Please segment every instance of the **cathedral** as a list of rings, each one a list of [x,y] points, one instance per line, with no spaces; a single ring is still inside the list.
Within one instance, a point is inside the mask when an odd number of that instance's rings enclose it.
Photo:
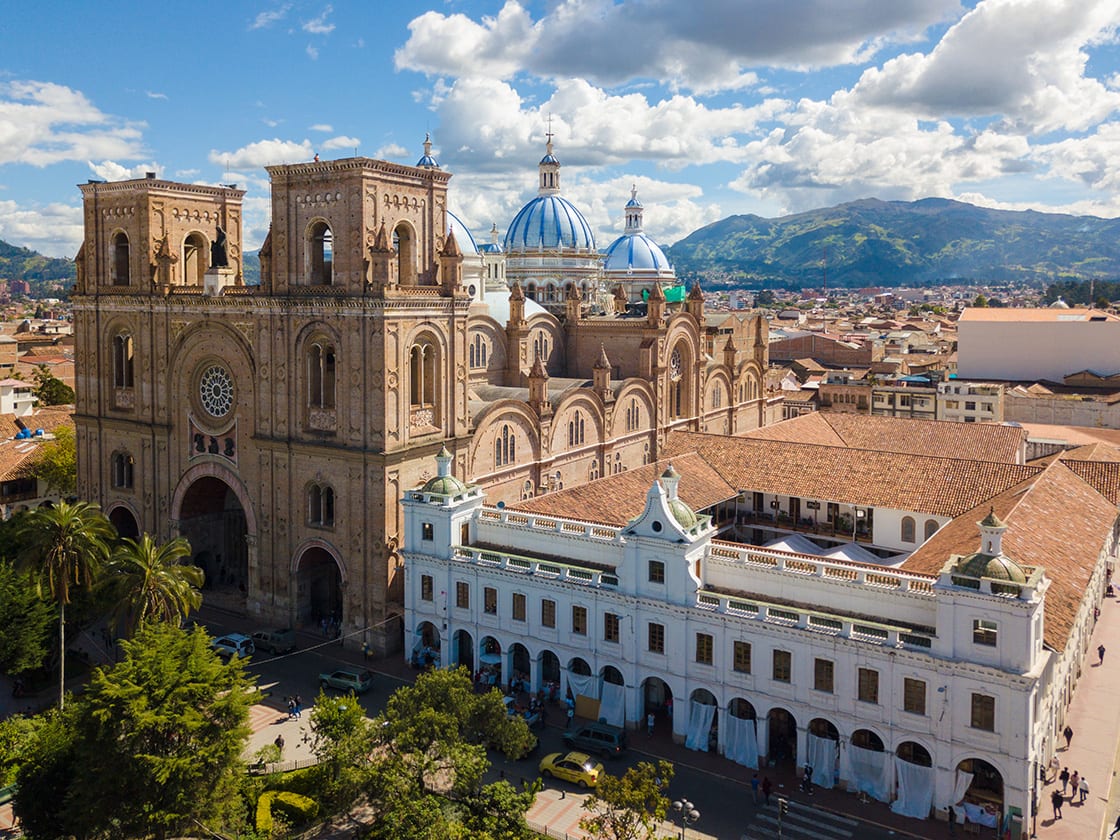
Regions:
[[[185,536],[206,576],[206,598],[276,625],[309,626],[331,616],[339,621],[347,643],[386,652],[401,645],[403,494],[432,479],[436,454],[446,447],[456,473],[485,488],[490,501],[513,503],[653,462],[674,429],[737,435],[768,422],[762,378],[767,364],[767,325],[760,317],[707,313],[698,285],[683,295],[664,253],[643,230],[643,208],[635,191],[624,208],[625,232],[601,252],[585,216],[561,194],[560,165],[550,142],[538,167],[539,193],[513,218],[503,238],[495,225],[482,245],[449,209],[451,176],[436,163],[429,141],[415,166],[357,157],[269,167],[272,227],[260,251],[260,284],[244,284],[242,192],[235,185],[195,186],[155,178],[83,184],[84,230],[74,291],[79,495],[101,505],[122,535]]]

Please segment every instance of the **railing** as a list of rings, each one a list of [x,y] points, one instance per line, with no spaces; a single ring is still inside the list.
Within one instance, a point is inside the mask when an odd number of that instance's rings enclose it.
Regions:
[[[759,525],[793,532],[835,537],[847,541],[872,543],[872,535],[866,526],[857,525],[856,533],[853,535],[851,523],[845,525],[834,522],[819,522],[810,517],[801,517],[796,520],[786,514],[775,515],[764,511],[756,511],[749,513],[739,513],[733,522],[737,525],[742,526]]]
[[[612,572],[549,560],[543,560],[469,546],[455,546],[451,557],[454,561],[479,565],[560,581],[591,587],[617,588],[619,583],[617,575]]]
[[[483,508],[479,515],[481,521],[489,523],[499,523],[504,526],[538,531],[562,533],[568,535],[585,537],[603,541],[614,542],[620,538],[621,528],[596,523],[560,518],[553,516],[490,508]]]
[[[864,564],[825,559],[818,557],[755,547],[746,547],[721,541],[713,541],[710,548],[709,560],[723,561],[732,566],[763,568],[792,575],[845,581],[849,583],[883,589],[915,593],[931,597],[937,577],[875,567]]]

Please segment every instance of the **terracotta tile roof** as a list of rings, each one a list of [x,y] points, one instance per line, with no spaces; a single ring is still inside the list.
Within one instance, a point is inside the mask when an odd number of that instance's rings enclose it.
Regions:
[[[667,440],[666,454],[672,457],[697,451],[734,489],[819,499],[848,504],[889,508],[954,517],[975,505],[1040,472],[1039,467],[982,461],[761,440],[686,432],[672,432]]]
[[[1087,321],[1091,318],[1095,320],[1120,321],[1119,317],[1099,309],[1049,308],[988,308],[968,307],[960,314],[959,323],[976,322],[1040,322]]]
[[[993,506],[996,513],[1009,527],[1003,539],[1004,554],[1021,564],[1043,566],[1052,583],[1046,595],[1044,640],[1054,650],[1065,649],[1089,580],[1096,565],[1100,548],[1109,537],[1117,517],[1117,507],[1080,479],[1063,461],[1056,461],[1034,478],[979,504],[941,529],[906,560],[901,568],[907,571],[937,574],[951,554],[967,554],[979,549],[980,539],[977,524]]]
[[[833,445],[859,449],[926,455],[950,455],[957,458],[1012,463],[1017,462],[1026,434],[1021,427],[988,423],[963,424],[946,421],[918,420],[838,413],[825,413],[818,415],[805,415],[751,431],[743,435],[750,438]]]
[[[1060,461],[1070,470],[1114,505],[1120,504],[1120,463],[1112,461],[1088,460],[1077,460],[1058,457]]]
[[[1023,427],[1026,431],[1029,439],[1059,440],[1071,445],[1078,446],[1100,442],[1106,443],[1120,447],[1120,430],[1112,429],[1032,423],[1022,423]]]
[[[701,510],[733,497],[738,491],[721,478],[720,474],[696,454],[685,454],[680,457],[660,460],[652,464],[600,479],[580,486],[547,494],[509,507],[518,510],[549,514],[561,517],[621,526],[636,518],[645,509],[646,495],[653,483],[671,462],[681,478],[677,493],[693,510]]]

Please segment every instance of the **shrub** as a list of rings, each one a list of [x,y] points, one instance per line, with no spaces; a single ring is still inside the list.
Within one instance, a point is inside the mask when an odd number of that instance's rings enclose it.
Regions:
[[[273,831],[274,824],[273,813],[274,808],[289,817],[296,822],[305,822],[315,817],[318,812],[318,804],[315,800],[290,791],[268,791],[261,795],[257,802],[256,827],[258,832],[269,834]]]

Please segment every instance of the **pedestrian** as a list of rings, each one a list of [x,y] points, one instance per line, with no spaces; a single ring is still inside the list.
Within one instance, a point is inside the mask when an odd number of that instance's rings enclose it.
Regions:
[[[1081,778],[1079,772],[1075,770],[1070,777],[1070,801],[1072,802],[1078,792]]]
[[[301,696],[297,694],[294,699],[294,716],[297,720],[301,718],[302,704],[302,700]]]
[[[647,735],[653,736],[655,721],[655,716],[652,711],[647,714],[646,720],[647,726]]]
[[[1051,781],[1057,781],[1061,765],[1055,753],[1051,758],[1050,766],[1052,777]]]
[[[1058,777],[1062,784],[1062,795],[1066,793],[1068,783],[1070,779],[1070,774],[1067,767],[1064,767]]]
[[[764,776],[761,784],[761,788],[764,798],[767,807],[770,803],[770,797],[773,787],[771,782],[768,776]]]
[[[1066,743],[1067,750],[1069,749],[1074,732],[1071,727],[1067,724],[1063,730],[1063,735],[1065,739]]]
[[[951,838],[956,836],[956,813],[954,808],[950,805],[947,810],[949,830],[949,835]]]
[[[751,780],[751,784],[753,801],[757,806],[759,799],[759,794],[760,780],[756,771]],[[1120,821],[1120,817],[1118,817],[1118,821]]]
[[[1098,646],[1097,650],[1099,658],[1099,664],[1103,664],[1103,661],[1106,649],[1103,643]]]
[[[574,706],[569,705],[567,709],[566,722],[565,729],[570,728],[574,718]]]
[[[295,699],[289,695],[286,699],[286,703],[288,711],[288,718],[292,719],[296,717],[295,706]]]
[[[1081,777],[1078,790],[1080,795],[1079,804],[1083,804],[1090,792],[1089,785],[1086,777]]]
[[[1118,832],[1120,832],[1120,815],[1118,815],[1114,828],[1109,836],[1109,840]]]
[[[1061,811],[1064,799],[1063,795],[1055,788],[1051,795],[1051,800],[1054,813],[1054,820],[1061,819],[1062,815]]]
[[[802,791],[808,794],[812,795],[812,788],[811,783],[812,781],[813,769],[811,765],[807,764],[804,767],[801,788]]]
[[[278,734],[278,735],[274,742],[275,746],[278,748],[281,759],[283,756],[283,752],[285,741],[282,734]]]

